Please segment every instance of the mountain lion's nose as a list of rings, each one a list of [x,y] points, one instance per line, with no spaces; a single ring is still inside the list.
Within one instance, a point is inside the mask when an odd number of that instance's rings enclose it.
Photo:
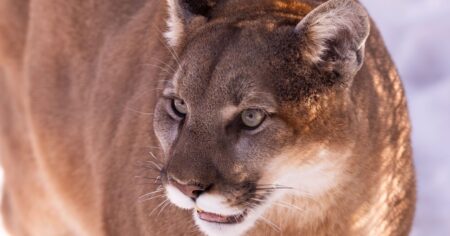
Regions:
[[[170,183],[178,189],[187,196],[195,200],[195,199],[199,197],[199,195],[205,192],[206,188],[200,186],[195,184],[184,184],[180,183],[177,181],[172,179],[171,181],[170,179]]]

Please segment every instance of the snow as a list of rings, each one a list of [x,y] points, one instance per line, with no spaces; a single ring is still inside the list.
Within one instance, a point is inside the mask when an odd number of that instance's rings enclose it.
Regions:
[[[432,235],[437,236],[450,236],[450,123],[450,70],[450,5],[448,0],[361,0],[375,20],[383,35],[386,43],[398,67],[404,83],[409,101],[410,114],[413,126],[413,142],[415,162],[418,180],[418,202],[412,236]]]
[[[450,5],[448,0],[361,0],[375,20],[383,35],[386,43],[398,67],[406,88],[413,127],[413,142],[416,168],[418,177],[418,203],[412,236],[421,236],[425,235],[442,236],[450,236],[450,123],[450,71]],[[0,226],[0,236],[4,234]],[[0,169],[0,184],[2,173]]]

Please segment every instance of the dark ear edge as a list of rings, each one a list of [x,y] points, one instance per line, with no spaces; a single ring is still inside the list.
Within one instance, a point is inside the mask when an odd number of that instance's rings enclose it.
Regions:
[[[184,36],[187,26],[195,19],[204,18],[201,20],[206,20],[209,16],[212,9],[216,4],[218,0],[167,0],[168,7],[169,17],[167,21],[168,30],[164,34],[170,46],[177,46]]]
[[[330,69],[334,67],[338,67],[340,73],[356,73],[362,65],[364,52],[365,44],[370,32],[370,19],[365,9],[358,3],[352,0],[330,0],[322,4],[312,11],[296,26],[295,30],[303,38],[302,53],[305,59],[311,63],[325,65]]]

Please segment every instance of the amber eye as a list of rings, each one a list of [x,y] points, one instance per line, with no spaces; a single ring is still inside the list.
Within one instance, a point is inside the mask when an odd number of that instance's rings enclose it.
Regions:
[[[244,110],[241,114],[241,119],[243,123],[247,128],[254,129],[258,127],[264,120],[266,116],[264,112],[262,110],[256,109],[246,109],[248,110]]]
[[[172,102],[172,108],[173,110],[178,116],[183,117],[186,115],[187,111],[187,106],[183,100],[179,99],[173,99]]]

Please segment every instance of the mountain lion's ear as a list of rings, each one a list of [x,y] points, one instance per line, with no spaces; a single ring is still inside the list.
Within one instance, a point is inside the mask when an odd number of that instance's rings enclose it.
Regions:
[[[365,43],[370,31],[370,23],[368,15],[366,11],[360,4],[353,0],[330,0],[322,4],[312,11],[296,26],[296,30],[304,40],[302,48],[302,52],[305,59],[315,64],[323,65],[330,70],[334,70],[342,75],[354,75],[361,67],[363,60]]]
[[[164,35],[168,42],[170,46],[176,46],[184,36],[186,29],[190,26],[192,22],[204,22],[208,19],[210,11],[215,5],[217,0],[167,0],[168,5],[169,17],[167,21],[168,30]]]

